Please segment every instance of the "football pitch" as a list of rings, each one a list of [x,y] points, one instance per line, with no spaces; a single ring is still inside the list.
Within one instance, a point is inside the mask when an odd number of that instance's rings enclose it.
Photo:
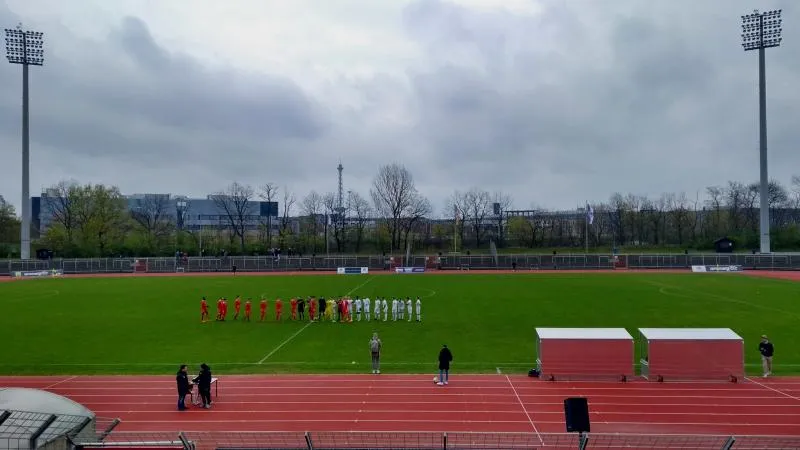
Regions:
[[[636,337],[637,327],[730,327],[745,338],[747,370],[753,375],[761,372],[757,345],[761,334],[768,334],[775,345],[775,375],[800,374],[800,335],[796,332],[800,317],[800,283],[734,274],[584,273],[479,274],[259,276],[202,276],[42,279],[0,283],[0,338],[4,342],[0,362],[0,375],[173,373],[179,364],[209,363],[216,373],[370,373],[368,340],[377,331],[383,342],[382,373],[434,373],[438,351],[443,343],[453,350],[453,373],[524,373],[535,365],[534,327],[625,327]],[[343,296],[422,298],[422,321],[315,323],[287,320],[288,300],[294,296]],[[253,298],[253,322],[233,321],[233,298]],[[213,322],[217,297],[228,297],[230,311],[226,322]],[[213,321],[200,323],[200,297],[207,297]],[[270,300],[267,321],[259,322],[258,300],[262,295]],[[284,299],[284,321],[274,321],[274,298]]]

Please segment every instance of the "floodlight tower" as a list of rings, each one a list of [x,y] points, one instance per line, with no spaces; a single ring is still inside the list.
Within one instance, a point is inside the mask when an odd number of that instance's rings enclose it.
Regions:
[[[773,47],[778,47],[782,40],[781,35],[782,31],[781,24],[781,10],[775,10],[761,13],[756,9],[752,14],[741,16],[742,22],[742,45],[745,51],[758,50],[759,56],[759,106],[760,128],[760,253],[770,253],[769,192],[769,185],[767,165],[767,129],[766,104],[765,49]]]
[[[29,191],[29,86],[28,65],[42,66],[44,61],[43,42],[43,33],[33,31],[23,30],[20,23],[16,29],[5,29],[7,58],[11,64],[21,64],[23,69],[22,92],[23,99],[22,112],[22,198],[21,211],[22,221],[21,226],[20,247],[21,259],[30,259],[30,241],[31,213]]]
[[[337,168],[338,174],[338,190],[337,207],[338,219],[340,223],[344,223],[345,218],[344,217],[345,210],[344,206],[343,193],[343,167],[340,160],[340,162]]]

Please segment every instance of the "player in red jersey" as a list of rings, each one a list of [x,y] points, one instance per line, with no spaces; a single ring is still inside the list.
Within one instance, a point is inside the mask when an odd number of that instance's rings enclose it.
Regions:
[[[276,321],[280,321],[282,317],[282,300],[278,297],[275,301]]]
[[[317,301],[315,297],[311,296],[313,297],[309,297],[308,306],[309,304],[309,317],[310,321],[314,321],[316,316],[317,305]]]
[[[202,297],[201,304],[201,322],[203,323],[207,322],[209,314],[208,309],[208,305],[205,297]]]
[[[290,301],[291,315],[291,320],[297,320],[297,313],[298,303],[297,298],[292,297]]]
[[[238,320],[239,315],[241,306],[241,301],[240,296],[235,297],[234,305],[235,313],[234,320]]]
[[[226,317],[227,317],[228,307],[227,299],[223,297],[222,308],[222,321],[225,321]]]
[[[245,304],[245,313],[244,320],[249,322],[251,318],[251,313],[252,307],[250,298],[248,298]]]
[[[260,320],[262,323],[265,319],[266,312],[267,306],[267,300],[262,298],[261,302],[260,303]]]
[[[220,297],[217,302],[217,314],[216,318],[217,322],[222,320],[223,306],[223,301],[222,297]]]
[[[341,302],[341,309],[342,313],[341,322],[348,322],[349,313],[348,304],[346,300],[347,299],[342,299]]]

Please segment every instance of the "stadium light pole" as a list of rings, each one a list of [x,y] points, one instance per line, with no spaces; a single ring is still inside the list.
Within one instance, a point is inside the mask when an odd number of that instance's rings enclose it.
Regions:
[[[22,216],[20,243],[20,255],[23,260],[30,258],[30,245],[31,211],[29,191],[29,84],[28,69],[29,65],[42,66],[44,61],[43,40],[43,33],[34,31],[23,30],[21,24],[15,29],[5,29],[7,58],[10,63],[22,65],[23,75],[22,95],[23,99],[22,112]]]
[[[770,253],[769,192],[769,185],[767,165],[767,132],[766,99],[765,49],[780,46],[782,27],[781,10],[775,10],[761,13],[756,9],[752,14],[741,16],[742,22],[742,45],[745,51],[758,50],[759,58],[759,89],[760,167],[760,253]]]

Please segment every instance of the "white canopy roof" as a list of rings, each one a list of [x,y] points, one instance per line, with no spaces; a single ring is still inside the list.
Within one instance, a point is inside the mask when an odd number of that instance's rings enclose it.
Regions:
[[[732,330],[727,328],[640,328],[639,330],[643,337],[649,340],[742,340],[742,338]]]
[[[615,339],[634,340],[629,332],[624,328],[536,328],[536,333],[540,339],[595,339],[599,340],[608,339]]]

